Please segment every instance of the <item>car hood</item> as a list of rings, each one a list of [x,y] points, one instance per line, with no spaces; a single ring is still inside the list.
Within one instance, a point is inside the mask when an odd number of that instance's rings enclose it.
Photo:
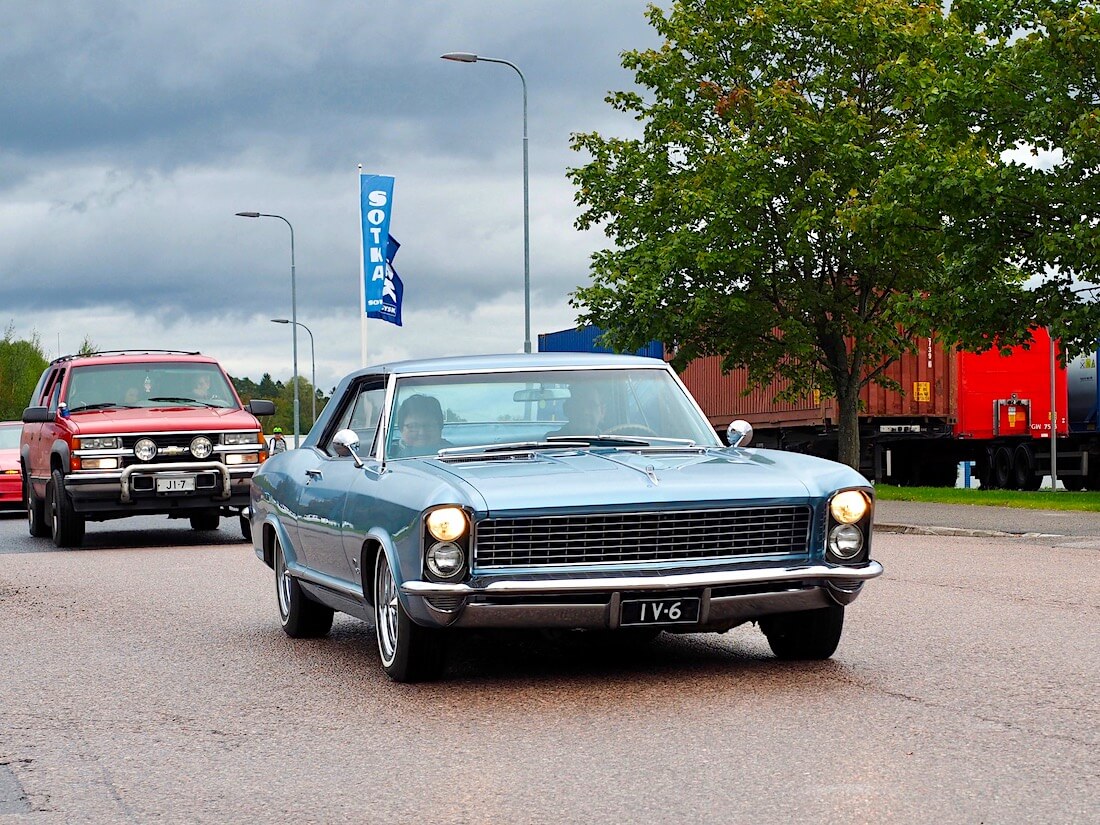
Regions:
[[[72,413],[69,420],[76,434],[91,435],[103,433],[125,433],[210,430],[259,429],[258,421],[247,410],[225,408],[164,407],[153,408],[113,409]]]
[[[596,450],[591,451],[538,453],[516,460],[424,460],[425,469],[458,477],[481,498],[480,508],[488,512],[581,509],[604,506],[644,506],[648,504],[792,500],[804,501],[838,487],[867,485],[865,479],[844,465],[800,455],[770,451],[730,450],[686,451],[682,453]]]

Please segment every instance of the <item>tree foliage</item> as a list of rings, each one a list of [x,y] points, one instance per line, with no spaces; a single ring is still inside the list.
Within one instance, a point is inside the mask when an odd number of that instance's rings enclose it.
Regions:
[[[276,408],[275,415],[263,419],[264,431],[271,432],[275,426],[280,426],[285,434],[293,434],[293,381],[275,381],[269,373],[264,373],[258,384],[249,378],[230,377],[243,404],[255,399],[264,399],[274,401]],[[318,418],[329,399],[322,391],[315,390],[307,379],[299,375],[299,416],[302,435],[308,433],[313,426],[311,393],[316,391],[316,405]]]
[[[32,393],[42,373],[49,364],[36,334],[29,340],[14,340],[14,325],[9,325],[0,341],[0,420],[20,420],[24,409],[29,405]]]
[[[1022,62],[1023,46],[1010,38],[1009,3],[975,0],[958,13],[913,0],[679,0],[666,12],[650,6],[647,17],[665,42],[659,49],[625,52],[623,62],[646,92],[613,92],[607,101],[643,124],[640,139],[607,138],[595,133],[573,135],[573,146],[592,160],[570,172],[582,209],[580,228],[602,224],[615,245],[592,256],[592,283],[573,294],[581,323],[598,323],[615,349],[631,350],[654,338],[675,346],[678,366],[697,356],[719,355],[725,368],[745,366],[758,385],[781,375],[793,396],[816,388],[837,398],[841,419],[840,459],[859,465],[858,408],[860,389],[927,334],[974,349],[1027,340],[1030,328],[1057,313],[1068,320],[1072,295],[1056,283],[1040,294],[1027,290],[1028,277],[1043,273],[1051,258],[1023,254],[1042,245],[1029,236],[1039,213],[1039,196],[1045,173],[1002,158],[1001,148],[1025,134],[1005,128],[1003,121],[1031,103],[992,93]],[[1069,118],[1059,113],[1035,114],[1036,125]]]

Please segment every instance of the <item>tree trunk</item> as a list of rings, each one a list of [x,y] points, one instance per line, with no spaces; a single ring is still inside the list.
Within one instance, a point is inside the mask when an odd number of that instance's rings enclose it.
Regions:
[[[838,461],[848,465],[858,471],[860,467],[860,455],[861,449],[859,427],[859,403],[860,399],[858,389],[848,388],[838,392],[837,399],[839,419],[838,424]]]

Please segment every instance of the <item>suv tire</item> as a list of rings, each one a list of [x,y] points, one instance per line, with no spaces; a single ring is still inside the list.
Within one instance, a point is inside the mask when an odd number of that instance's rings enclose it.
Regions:
[[[62,473],[55,469],[47,486],[46,495],[46,510],[49,515],[52,538],[55,545],[60,548],[80,547],[85,533],[85,519],[75,512],[70,499],[64,488],[64,481]]]
[[[204,511],[191,515],[189,520],[192,528],[197,531],[209,531],[218,530],[220,523],[220,513],[216,510],[212,511]]]
[[[29,534],[36,538],[45,538],[50,536],[51,532],[50,526],[46,519],[45,503],[35,494],[24,466],[23,478],[24,492],[24,501],[26,508]]]

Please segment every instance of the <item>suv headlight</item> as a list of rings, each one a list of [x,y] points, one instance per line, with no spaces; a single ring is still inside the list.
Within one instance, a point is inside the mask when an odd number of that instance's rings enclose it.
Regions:
[[[118,449],[122,446],[120,437],[80,437],[75,440],[75,448],[96,450],[105,449]]]
[[[259,435],[257,432],[227,432],[222,434],[222,444],[229,446],[252,445],[260,442]]]
[[[141,438],[135,444],[133,450],[135,455],[140,461],[147,462],[152,460],[157,454],[157,445],[151,439],[145,438]]]
[[[201,460],[209,457],[213,451],[212,443],[209,438],[202,436],[197,436],[191,442],[190,447],[190,451],[194,457]]]

